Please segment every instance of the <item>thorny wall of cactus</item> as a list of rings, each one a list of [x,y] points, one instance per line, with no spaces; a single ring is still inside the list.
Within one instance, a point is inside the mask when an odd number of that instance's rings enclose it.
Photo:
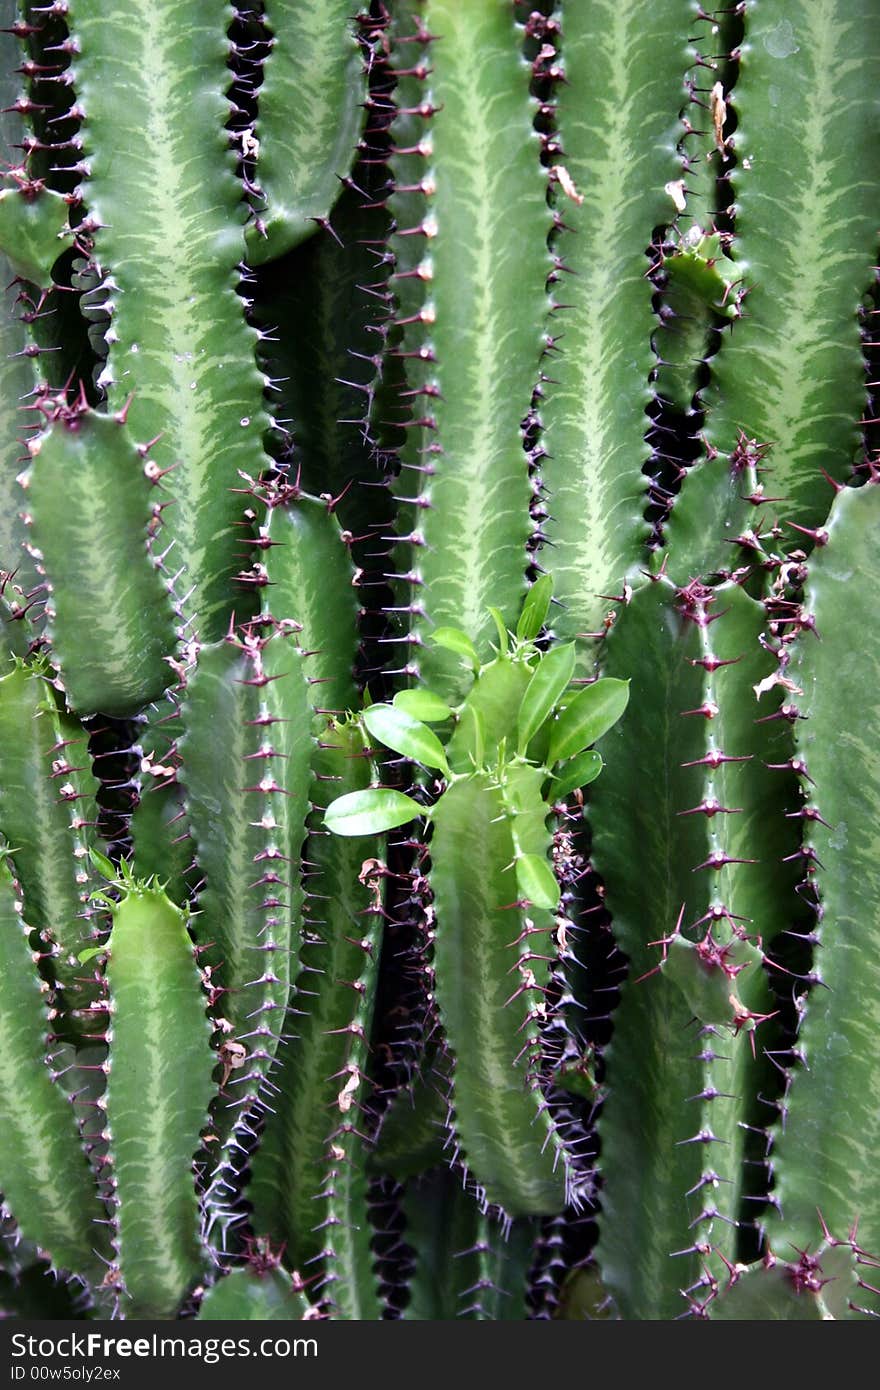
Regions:
[[[0,687],[0,1035],[6,1070],[0,1127],[4,1310],[22,1317],[481,1319],[876,1316],[880,1306],[880,945],[877,327],[880,29],[873,0],[749,0],[712,13],[693,1],[271,0],[234,9],[223,0],[2,0],[3,278],[0,506],[4,664]]]

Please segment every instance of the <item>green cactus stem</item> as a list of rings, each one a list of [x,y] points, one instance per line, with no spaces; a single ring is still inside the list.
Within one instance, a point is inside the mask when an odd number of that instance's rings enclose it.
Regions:
[[[0,996],[0,1039],[13,1082],[5,1089],[0,1114],[0,1185],[22,1235],[47,1253],[54,1266],[101,1283],[104,1253],[110,1254],[106,1234],[107,1211],[97,1194],[69,1099],[55,1082],[46,1058],[49,1017],[45,1002],[46,987],[38,977],[29,929],[20,916],[19,893],[13,881],[4,849],[0,870],[0,940],[3,986]]]
[[[79,952],[94,943],[90,894],[98,884],[88,854],[101,845],[96,831],[98,783],[92,768],[86,730],[63,710],[44,661],[31,666],[19,662],[0,682],[0,830],[10,846],[15,875],[21,886],[28,925],[39,932],[53,954],[50,967],[54,981],[63,988],[55,1003],[74,1010],[87,1006],[90,995],[83,985],[88,972],[79,961]]]
[[[463,1185],[458,1172],[440,1169],[407,1186],[402,1202],[406,1223],[402,1237],[413,1252],[413,1263],[406,1282],[407,1300],[402,1315],[405,1320],[522,1320],[525,1316],[525,1296],[534,1222],[516,1221],[507,1229],[495,1213],[482,1211],[473,1192]]]
[[[783,1132],[776,1137],[773,1154],[775,1212],[771,1212],[767,1231],[775,1249],[785,1241],[806,1249],[814,1237],[817,1207],[831,1231],[848,1231],[857,1220],[859,1243],[870,1252],[880,1249],[880,1187],[876,1164],[867,1160],[880,1144],[878,1093],[878,894],[880,890],[875,809],[880,786],[878,755],[878,633],[874,597],[879,576],[876,540],[880,510],[880,485],[838,492],[825,529],[827,541],[812,554],[805,597],[805,627],[786,675],[792,680],[801,788],[788,809],[804,829],[799,866],[806,880],[803,891],[817,901],[819,946],[813,967],[817,985],[807,998],[795,1054],[803,1063],[794,1070],[785,1104]]]
[[[746,6],[745,35],[734,99],[738,123],[731,145],[734,153],[735,237],[732,248],[736,273],[748,283],[747,319],[735,326],[713,363],[706,393],[705,457],[688,474],[668,528],[668,564],[677,579],[728,567],[732,559],[727,540],[780,519],[809,530],[821,527],[828,506],[824,472],[844,480],[859,454],[859,421],[865,400],[857,310],[870,281],[877,248],[876,186],[880,176],[875,105],[880,66],[880,43],[871,0],[797,0],[784,10],[764,0]],[[786,549],[803,545],[803,535],[791,530],[782,541]],[[846,68],[845,100],[836,78]]]
[[[753,685],[776,666],[758,640],[766,621],[761,607],[734,585],[713,592],[696,583],[676,592],[660,579],[636,594],[608,640],[607,669],[633,674],[632,713],[600,746],[610,765],[592,793],[593,861],[602,878],[617,941],[629,959],[629,981],[624,985],[607,1054],[607,1097],[600,1122],[603,1214],[597,1257],[602,1281],[624,1318],[675,1317],[685,1310],[680,1293],[702,1280],[702,1253],[710,1244],[735,1258],[737,1228],[742,1221],[745,1125],[755,1125],[764,1072],[744,1034],[773,1009],[756,959],[793,913],[795,874],[778,860],[797,844],[795,830],[785,818],[787,783],[757,760],[781,764],[790,758],[790,726],[784,719],[757,726],[759,712]]]
[[[138,803],[132,813],[130,823],[133,856],[132,863],[135,876],[141,878],[158,878],[173,901],[183,907],[198,887],[198,869],[194,859],[194,847],[189,835],[182,788],[177,777],[180,763],[176,742],[182,733],[180,691],[175,691],[145,710],[137,728],[134,752],[139,760],[138,783]]]
[[[352,167],[364,119],[365,76],[356,30],[359,6],[351,0],[327,0],[319,6],[303,5],[294,0],[268,0],[262,19],[273,35],[272,48],[263,65],[256,126],[255,187],[252,192],[253,216],[246,235],[249,262],[255,265],[277,258],[327,224],[331,210]]]
[[[288,1275],[274,1261],[264,1270],[262,1260],[257,1268],[253,1265],[232,1271],[224,1276],[207,1291],[198,1314],[199,1319],[222,1322],[251,1320],[270,1321],[287,1321],[307,1319],[314,1314],[302,1290],[302,1282],[297,1275]]]
[[[173,1317],[188,1290],[200,1277],[204,1264],[193,1163],[214,1090],[212,1074],[217,1058],[210,1046],[211,1029],[205,1013],[206,1002],[184,914],[156,884],[135,880],[124,872],[117,885],[118,899],[105,898],[113,917],[106,971],[111,1015],[110,1050],[104,1107],[115,1210],[113,1270],[127,1315],[159,1319]]]
[[[48,289],[52,284],[51,271],[62,252],[72,244],[73,235],[69,223],[69,204],[62,194],[38,184],[24,182],[21,187],[0,189],[0,247],[15,274],[41,288]]]
[[[415,33],[400,19],[397,32],[398,114],[392,130],[395,191],[390,204],[397,228],[390,243],[396,259],[392,280],[408,376],[404,395],[406,439],[398,488],[400,544],[394,566],[400,578],[397,639],[406,651],[398,665],[417,672],[442,695],[455,694],[461,683],[455,662],[445,650],[426,644],[434,627],[454,623],[479,642],[493,631],[487,605],[497,596],[506,622],[512,622],[524,592],[530,487],[520,424],[529,409],[543,347],[544,286],[551,264],[546,247],[549,219],[529,88],[529,68],[522,55],[522,37],[508,9],[492,0],[428,0],[414,8]]]
[[[715,262],[722,284],[705,279],[702,285],[680,271],[686,268],[703,238],[712,238],[719,206],[719,182],[726,170],[729,153],[724,142],[725,96],[735,75],[730,55],[734,38],[735,10],[712,12],[697,4],[690,31],[693,62],[684,80],[689,99],[682,113],[683,136],[679,144],[681,163],[680,177],[666,187],[678,215],[669,231],[658,269],[664,272],[659,328],[653,339],[658,360],[655,383],[656,395],[689,423],[701,381],[716,311],[725,319],[735,318],[738,308],[735,266],[724,257]]]
[[[93,258],[105,289],[104,310],[110,315],[107,361],[98,380],[113,411],[133,394],[129,425],[138,440],[158,438],[150,457],[164,477],[169,506],[166,524],[182,610],[201,642],[221,639],[234,609],[239,619],[247,616],[245,598],[232,582],[240,567],[242,510],[239,471],[258,472],[267,463],[260,443],[270,422],[262,401],[264,379],[253,358],[257,335],[245,322],[237,269],[244,256],[244,207],[226,132],[230,9],[225,0],[200,0],[185,10],[167,0],[135,0],[108,12],[101,0],[68,0],[72,55],[70,71],[82,120],[80,136],[88,177],[81,190],[88,214],[79,231],[94,237]]]
[[[342,530],[331,499],[310,497],[295,488],[281,488],[269,493],[270,504],[265,525],[258,530],[258,551],[262,566],[258,577],[265,578],[264,607],[280,620],[294,619],[302,650],[308,654],[307,666],[311,702],[317,713],[318,726],[324,727],[326,714],[343,714],[357,704],[353,670],[357,647],[358,579],[349,551],[351,536]]]
[[[572,272],[553,291],[566,307],[556,306],[549,332],[560,339],[539,410],[543,428],[541,471],[550,515],[542,527],[549,544],[541,561],[552,572],[559,609],[554,610],[553,631],[565,638],[598,630],[606,605],[601,596],[617,593],[625,575],[643,559],[647,480],[641,470],[650,453],[645,439],[652,367],[651,335],[655,325],[646,255],[653,227],[671,222],[675,208],[663,185],[681,177],[675,150],[677,113],[684,101],[684,77],[689,62],[686,42],[693,6],[686,0],[646,7],[637,0],[602,0],[585,6],[576,1],[562,5],[563,47],[566,78],[556,97],[560,158],[578,198],[559,202],[558,216],[575,234],[558,240],[559,258]]]
[[[72,407],[60,396],[42,401],[48,427],[28,442],[31,465],[22,478],[30,520],[32,549],[47,584],[46,614],[53,662],[60,672],[70,709],[81,714],[128,715],[160,695],[173,678],[168,658],[175,655],[177,641],[168,586],[153,552],[162,505],[151,498],[157,473],[146,442],[138,445],[126,427],[125,412],[112,417],[89,411],[82,399]]]
[[[366,513],[374,524],[388,507],[387,489],[367,442],[373,427],[368,421],[374,406],[380,421],[386,416],[385,399],[378,397],[383,380],[402,365],[381,355],[388,332],[390,268],[382,253],[390,218],[382,202],[384,165],[357,166],[355,178],[365,189],[345,188],[333,212],[333,233],[322,231],[276,265],[259,270],[255,287],[255,317],[266,333],[259,352],[273,383],[273,414],[291,433],[283,440],[283,456],[307,492],[340,498],[339,515],[362,532]]]
[[[324,729],[314,761],[313,806],[309,836],[304,849],[306,904],[299,976],[293,992],[287,1032],[294,1035],[281,1047],[273,1080],[272,1113],[268,1116],[261,1144],[252,1162],[248,1197],[253,1206],[253,1229],[284,1244],[287,1259],[317,1277],[313,1294],[329,1305],[333,1316],[349,1319],[379,1319],[382,1315],[370,1245],[373,1234],[367,1211],[365,1131],[369,1130],[371,1087],[366,1075],[376,975],[380,952],[384,864],[380,840],[339,839],[321,828],[324,811],[335,795],[369,786],[372,772],[359,723],[328,723]]]
[[[783,1260],[770,1252],[760,1264],[731,1266],[726,1284],[706,1304],[707,1315],[713,1320],[857,1320],[871,1316],[864,1305],[871,1292],[866,1286],[874,1278],[880,1263],[864,1252],[853,1240],[835,1241],[825,1227],[824,1236],[814,1253],[804,1248],[795,1259]]]

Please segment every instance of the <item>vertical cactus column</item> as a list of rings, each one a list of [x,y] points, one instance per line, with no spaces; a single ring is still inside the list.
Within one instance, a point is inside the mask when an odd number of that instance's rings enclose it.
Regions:
[[[199,0],[184,12],[172,3],[129,3],[110,12],[97,0],[73,0],[69,5],[71,66],[88,177],[82,188],[88,215],[79,233],[94,235],[93,258],[100,271],[110,324],[107,330],[108,358],[99,378],[112,410],[133,396],[128,419],[135,438],[145,441],[158,436],[152,456],[166,497],[167,559],[183,614],[201,641],[217,640],[225,633],[231,611],[245,617],[247,601],[234,582],[243,560],[239,469],[255,474],[263,467],[262,437],[270,422],[263,404],[264,379],[255,362],[256,332],[246,324],[239,289],[246,212],[226,133],[230,8],[224,0]]]
[[[624,577],[643,559],[649,528],[644,518],[648,481],[642,471],[650,452],[646,442],[649,375],[656,362],[649,342],[656,322],[652,308],[647,254],[653,228],[671,221],[676,208],[663,185],[680,177],[677,114],[685,102],[684,75],[689,63],[686,40],[693,7],[685,1],[645,7],[636,0],[604,0],[584,6],[575,1],[562,5],[562,49],[566,79],[556,96],[560,158],[578,197],[559,206],[559,216],[575,235],[560,233],[557,248],[563,264],[573,273],[560,279],[553,293],[558,299],[549,330],[557,344],[539,412],[544,429],[541,470],[550,515],[543,527],[548,543],[540,561],[554,576],[554,592],[562,609],[554,612],[554,630],[566,638],[596,630],[604,609],[602,594],[616,594]]]
[[[880,1144],[878,1086],[878,871],[876,806],[880,787],[877,747],[878,628],[873,597],[878,576],[877,539],[880,516],[880,485],[839,491],[825,529],[828,539],[812,556],[804,601],[810,624],[799,639],[788,673],[795,686],[796,727],[801,787],[788,812],[803,824],[805,853],[800,861],[818,905],[816,983],[805,1001],[782,1127],[773,1146],[774,1197],[778,1205],[767,1225],[771,1246],[784,1257],[788,1246],[812,1250],[820,1237],[817,1209],[833,1236],[842,1241],[855,1226],[859,1245],[874,1256],[880,1248],[880,1186],[872,1157]],[[876,1294],[862,1293],[860,1301],[877,1310]]]
[[[551,266],[546,244],[549,221],[529,87],[530,69],[522,54],[523,37],[507,7],[488,0],[462,5],[451,0],[429,0],[405,7],[397,22],[398,114],[392,129],[395,190],[390,205],[397,225],[390,244],[397,260],[392,277],[407,373],[405,439],[399,488],[401,542],[394,565],[400,584],[398,639],[408,650],[399,662],[445,694],[459,685],[456,661],[428,642],[433,627],[453,623],[478,642],[491,634],[488,606],[496,603],[512,626],[525,585],[530,488],[520,425],[529,409],[543,347],[544,283]]]
[[[706,400],[705,456],[688,475],[668,529],[669,563],[680,580],[733,564],[729,541],[746,531],[771,527],[778,517],[809,530],[821,527],[828,506],[824,470],[843,480],[859,456],[858,422],[865,401],[857,309],[871,283],[877,243],[876,187],[880,176],[875,93],[880,72],[880,42],[870,0],[803,0],[783,9],[767,0],[751,0],[745,11],[745,38],[733,100],[738,122],[734,137],[734,264],[748,291],[745,319],[733,328],[713,362]],[[802,545],[804,537],[786,533],[786,548]],[[790,133],[784,149],[776,136],[781,124]]]

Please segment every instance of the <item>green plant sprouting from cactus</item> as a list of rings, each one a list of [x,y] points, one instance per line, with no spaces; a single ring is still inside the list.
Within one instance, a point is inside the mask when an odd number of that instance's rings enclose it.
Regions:
[[[2,1310],[12,1315],[230,1319],[867,1318],[880,1312],[877,664],[880,437],[877,433],[880,36],[870,0],[745,0],[715,12],[691,0],[336,0],[229,5],[226,0],[0,0],[2,342],[0,346],[0,916],[4,917],[0,1035],[15,1081],[1,1104]]]

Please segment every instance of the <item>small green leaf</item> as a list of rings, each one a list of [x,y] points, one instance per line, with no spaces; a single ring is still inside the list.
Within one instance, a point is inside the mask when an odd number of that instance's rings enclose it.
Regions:
[[[452,717],[453,712],[449,705],[433,692],[425,689],[400,690],[393,698],[393,705],[414,718],[429,723],[442,722]]]
[[[101,955],[106,953],[107,947],[92,947],[79,952],[77,955],[77,959],[81,964],[85,964],[97,956]]]
[[[545,622],[549,611],[552,594],[553,580],[551,574],[543,574],[529,590],[525,598],[516,631],[517,638],[522,641],[532,640],[538,636]]]
[[[92,864],[109,882],[115,882],[117,877],[117,872],[115,867],[110,859],[95,849],[91,847],[89,854]]]
[[[593,750],[588,750],[577,756],[563,768],[559,775],[551,780],[548,796],[554,803],[563,799],[576,790],[586,786],[597,778],[604,767],[604,763],[600,754]]]
[[[575,646],[573,642],[553,649],[542,657],[524,694],[518,717],[518,752],[522,756],[530,740],[541,727],[563,695],[573,674],[575,659]]]
[[[436,769],[448,776],[449,770],[445,753],[436,735],[425,725],[398,707],[385,704],[377,704],[363,711],[363,720],[370,734],[394,751],[425,766]]]
[[[449,650],[465,658],[475,671],[480,668],[480,660],[472,641],[462,630],[454,627],[439,627],[431,634],[430,641],[435,645]]]
[[[618,721],[626,709],[629,697],[629,682],[611,678],[604,678],[585,688],[569,703],[553,727],[550,743],[549,760],[553,763],[571,757],[594,743]]]
[[[503,616],[498,608],[490,606],[488,610],[495,624],[499,638],[499,653],[503,655],[507,655],[509,648],[509,642],[507,629],[504,621]]]
[[[377,834],[406,824],[418,816],[426,814],[425,808],[408,796],[393,789],[371,788],[346,794],[336,799],[326,810],[324,824],[329,831],[338,835],[353,836]]]
[[[548,860],[533,854],[523,854],[517,858],[515,867],[517,888],[520,897],[540,909],[555,910],[558,905],[560,897],[560,888],[554,876]]]

